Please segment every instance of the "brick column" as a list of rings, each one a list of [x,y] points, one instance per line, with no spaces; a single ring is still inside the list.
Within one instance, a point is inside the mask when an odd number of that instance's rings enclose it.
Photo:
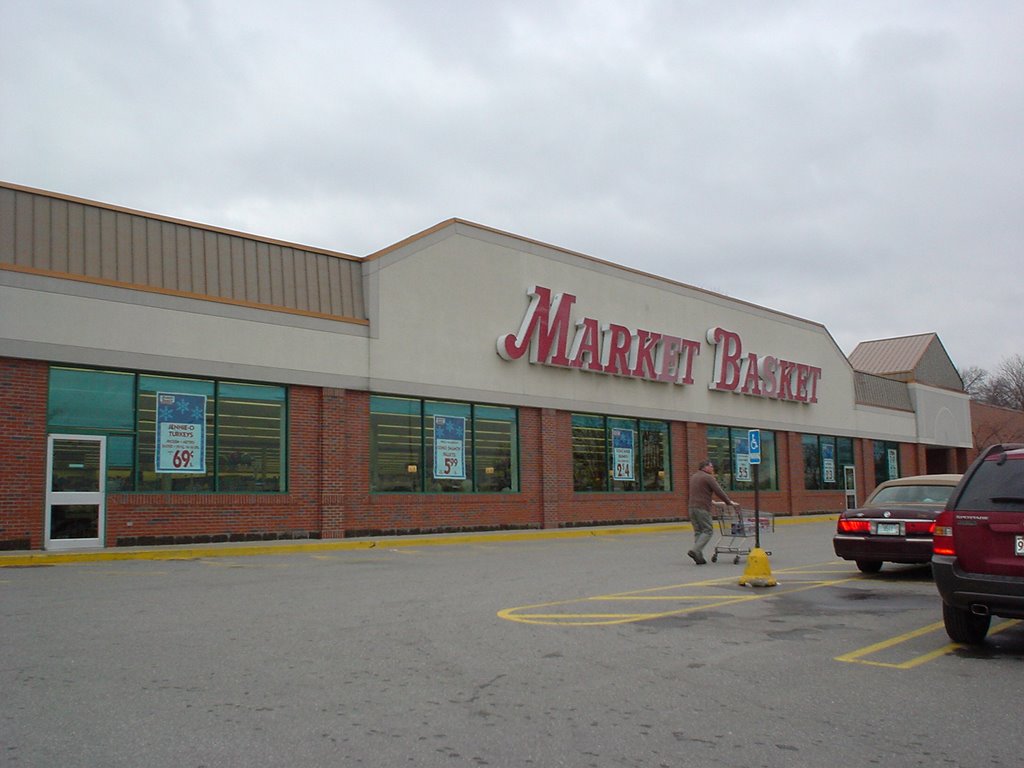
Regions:
[[[43,544],[43,533],[46,477],[48,366],[45,362],[0,358],[0,399],[3,403],[0,413],[0,549],[40,549]]]

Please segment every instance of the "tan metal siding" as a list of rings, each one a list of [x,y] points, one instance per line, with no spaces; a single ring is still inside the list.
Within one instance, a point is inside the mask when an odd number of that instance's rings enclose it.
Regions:
[[[854,371],[855,396],[856,402],[862,404],[913,412],[913,405],[911,401],[907,383],[858,371]]]
[[[362,291],[362,261],[344,255],[317,251],[130,211],[13,186],[0,185],[0,265],[64,274],[80,278],[347,319],[366,320]]]

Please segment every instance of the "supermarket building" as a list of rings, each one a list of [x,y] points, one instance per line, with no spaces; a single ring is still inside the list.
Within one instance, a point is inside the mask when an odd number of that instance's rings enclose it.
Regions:
[[[970,405],[955,368],[935,334],[864,344],[847,359],[821,324],[455,218],[364,258],[254,236],[0,182],[0,549],[46,549],[619,524],[687,519],[687,479],[701,458],[711,457],[730,495],[752,507],[756,476],[760,509],[782,515],[835,510],[858,503],[882,479],[928,472],[963,471],[972,445]],[[915,361],[910,373],[887,374],[885,356],[901,352]],[[758,430],[761,462],[752,463],[749,430]]]

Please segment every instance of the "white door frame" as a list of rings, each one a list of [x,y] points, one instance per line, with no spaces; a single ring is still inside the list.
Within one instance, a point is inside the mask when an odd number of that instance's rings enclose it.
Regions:
[[[44,529],[44,548],[50,550],[104,546],[105,526],[106,439],[105,435],[49,434],[47,444],[46,494]],[[57,441],[96,442],[99,448],[99,459],[95,487],[71,491],[53,491],[54,447]],[[52,507],[62,505],[97,506],[97,533],[96,537],[74,538],[51,538],[51,527],[53,520]]]
[[[854,465],[843,465],[844,488],[845,502],[846,509],[853,509],[857,507],[856,469]]]

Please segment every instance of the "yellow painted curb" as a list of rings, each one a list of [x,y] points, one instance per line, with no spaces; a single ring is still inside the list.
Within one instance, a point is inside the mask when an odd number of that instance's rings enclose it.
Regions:
[[[661,524],[616,526],[594,528],[529,529],[461,534],[438,534],[426,536],[397,536],[393,537],[326,540],[309,540],[200,545],[160,546],[125,549],[110,548],[70,551],[37,551],[0,554],[0,568],[136,560],[187,560],[192,559],[276,555],[407,547],[478,544],[564,538],[577,538],[691,531],[693,527],[687,522]],[[815,515],[775,519],[776,525],[821,522],[837,519],[837,515]]]

